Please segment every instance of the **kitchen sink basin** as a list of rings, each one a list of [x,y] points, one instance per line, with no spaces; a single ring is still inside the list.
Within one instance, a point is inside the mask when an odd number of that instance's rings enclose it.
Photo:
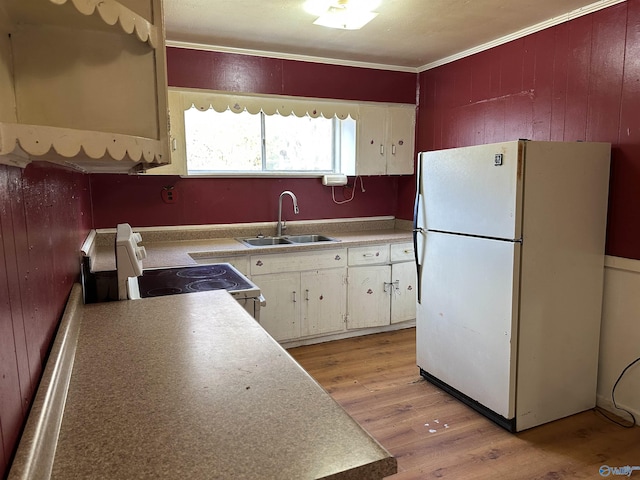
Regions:
[[[292,243],[283,237],[256,237],[252,238],[246,238],[240,239],[241,242],[249,246],[265,246],[284,245]]]
[[[262,237],[240,238],[237,240],[246,245],[252,247],[276,246],[281,245],[304,244],[323,242],[337,242],[338,240],[324,235],[314,234],[307,234],[303,235],[294,235],[278,237]]]
[[[333,238],[322,235],[312,234],[307,235],[299,235],[287,236],[286,239],[293,243],[307,243],[326,242],[330,242],[337,241]]]

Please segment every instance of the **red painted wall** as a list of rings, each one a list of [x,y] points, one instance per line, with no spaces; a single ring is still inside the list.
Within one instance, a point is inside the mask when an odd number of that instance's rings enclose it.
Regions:
[[[134,226],[177,225],[276,221],[278,196],[284,189],[292,190],[299,198],[300,212],[296,220],[394,215],[396,211],[398,177],[364,177],[365,192],[361,192],[359,180],[354,200],[340,206],[333,202],[330,188],[322,186],[318,178],[306,179],[181,179],[177,177],[106,175],[91,175],[94,228],[114,227],[118,223],[127,222]],[[174,48],[167,48],[169,86],[174,86],[243,92],[400,103],[415,103],[417,74],[241,55]],[[164,186],[173,186],[179,197],[175,204],[167,205],[161,201],[161,192]],[[336,201],[351,197],[351,189],[336,188]]]
[[[73,283],[79,280],[79,249],[91,226],[89,186],[89,176],[44,163],[32,163],[25,169],[0,165],[0,479],[4,477],[41,375],[43,364]]]
[[[416,75],[411,73],[279,59],[168,47],[167,51],[168,73],[168,82],[170,86],[230,91],[340,99],[414,104],[416,100]]]
[[[625,2],[458,61],[419,74],[419,102],[417,150],[422,151],[526,138],[536,140],[569,141],[600,141],[612,143],[612,167],[607,244],[607,254],[640,260],[640,98],[640,0],[630,0]],[[402,178],[399,183],[398,218],[410,219],[415,188],[412,179]]]
[[[178,177],[134,177],[123,175],[91,175],[93,204],[96,213],[95,228],[110,227],[125,222],[138,226],[220,224],[247,222],[277,221],[279,194],[285,190],[292,190],[297,197],[300,213],[294,216],[289,198],[283,201],[284,218],[290,220],[360,217],[382,215],[394,215],[396,207],[397,181],[382,177],[363,177],[365,192],[361,191],[359,179],[353,201],[339,206],[333,202],[331,188],[322,185],[320,179],[184,179]],[[178,200],[173,204],[165,204],[160,196],[164,186],[172,186]],[[353,189],[335,187],[335,199],[341,201],[351,197]]]

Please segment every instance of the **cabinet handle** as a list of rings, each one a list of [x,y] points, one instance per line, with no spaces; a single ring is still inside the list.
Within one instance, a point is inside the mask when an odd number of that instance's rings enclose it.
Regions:
[[[394,144],[392,144],[392,155],[396,155],[396,145]]]
[[[403,251],[406,255],[407,254],[413,253],[413,250],[411,249],[406,249]]]
[[[177,149],[177,140],[176,138],[172,138],[171,140],[171,144],[172,150],[173,151],[175,152]]]
[[[305,299],[308,303],[309,299],[309,289],[306,289],[305,292]]]
[[[293,291],[293,303],[297,303],[297,292],[295,291]]]
[[[400,288],[399,284],[399,280],[396,280],[392,282],[384,282],[384,292],[387,293],[391,294],[395,294],[399,293]]]
[[[380,146],[380,155],[384,155],[384,146],[382,143]]]
[[[364,256],[362,257],[369,258],[373,257],[376,255],[372,253],[366,253],[362,255]]]

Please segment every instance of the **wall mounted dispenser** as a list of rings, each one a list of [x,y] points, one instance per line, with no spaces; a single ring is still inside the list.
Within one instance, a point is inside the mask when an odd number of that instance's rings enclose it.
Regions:
[[[322,178],[322,184],[326,186],[345,186],[348,182],[347,176],[342,174],[332,174],[330,175],[324,175]]]

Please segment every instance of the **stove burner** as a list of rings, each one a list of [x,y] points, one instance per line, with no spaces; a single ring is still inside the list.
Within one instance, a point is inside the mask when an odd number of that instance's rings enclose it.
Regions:
[[[176,273],[177,276],[185,278],[204,279],[208,279],[226,274],[227,270],[223,267],[219,265],[210,265],[212,266],[207,266],[191,267],[180,270]]]
[[[182,293],[182,289],[173,287],[166,287],[164,288],[158,288],[152,289],[146,292],[146,296],[150,297],[170,295],[178,294]]]
[[[187,291],[195,292],[221,289],[232,290],[237,289],[239,284],[236,282],[222,278],[223,279],[219,279],[214,278],[212,279],[205,279],[196,281],[191,283],[186,286]]]

